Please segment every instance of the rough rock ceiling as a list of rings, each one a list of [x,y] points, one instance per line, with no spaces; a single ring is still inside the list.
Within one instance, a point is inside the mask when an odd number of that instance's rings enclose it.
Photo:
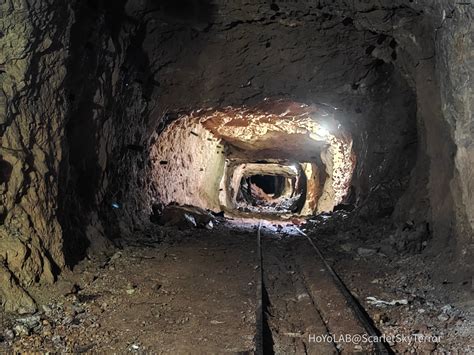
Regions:
[[[322,150],[327,148],[331,143],[331,139],[335,138],[349,144],[351,140],[341,127],[333,118],[331,113],[315,105],[309,105],[283,100],[266,100],[261,104],[250,108],[246,107],[235,108],[229,107],[222,109],[202,111],[191,114],[200,120],[203,126],[216,136],[232,146],[231,152],[227,155],[231,158],[251,159],[288,159],[301,162],[318,160]]]
[[[279,175],[288,178],[294,177],[298,175],[298,168],[295,166],[290,166],[279,164],[269,163],[271,164],[248,163],[250,164],[243,164],[242,171],[242,176],[246,177],[254,175],[275,175],[273,176]]]

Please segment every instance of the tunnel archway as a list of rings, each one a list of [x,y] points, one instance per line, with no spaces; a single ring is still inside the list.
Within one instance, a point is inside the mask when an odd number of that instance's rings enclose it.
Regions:
[[[273,195],[281,195],[286,185],[293,186],[289,195],[273,202],[276,212],[280,210],[279,202],[288,205],[283,211],[304,215],[308,215],[332,211],[334,207],[343,201],[349,190],[356,160],[351,136],[335,119],[332,111],[321,106],[304,104],[287,100],[267,100],[252,107],[233,107],[201,109],[182,116],[173,121],[157,138],[152,148],[153,178],[158,194],[156,198],[166,204],[174,203],[192,205],[215,211],[223,210],[230,214],[237,210],[250,212],[249,207],[261,200],[271,201],[272,197],[254,182],[263,181],[273,184],[271,190]],[[242,201],[246,201],[250,206],[241,206]]]

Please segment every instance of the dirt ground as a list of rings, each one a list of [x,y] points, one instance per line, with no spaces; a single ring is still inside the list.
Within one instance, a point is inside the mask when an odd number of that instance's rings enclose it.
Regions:
[[[445,254],[433,247],[430,251],[431,241],[415,226],[394,226],[387,220],[381,220],[374,223],[357,223],[345,226],[345,220],[337,218],[321,223],[321,218],[311,229],[311,235],[350,290],[371,317],[382,334],[390,338],[389,344],[395,353],[449,353],[470,354],[474,352],[474,303],[472,275],[469,271],[450,268]],[[391,305],[371,302],[367,297],[374,297],[380,301],[401,301]]]
[[[52,287],[41,287],[31,292],[39,300],[40,310],[36,315],[23,316],[3,314],[0,320],[0,351],[82,352],[195,353],[249,352],[255,348],[255,337],[258,267],[256,232],[252,225],[245,228],[219,224],[211,230],[201,229],[180,230],[174,227],[155,227],[130,239],[117,241],[118,247],[105,256],[84,260]],[[452,288],[453,284],[436,284],[429,271],[430,267],[420,253],[385,253],[379,248],[378,226],[364,230],[347,229],[341,233],[321,224],[311,234],[348,287],[367,311],[383,334],[405,336],[388,342],[397,353],[412,352],[423,353],[436,352],[469,353],[474,351],[472,303],[447,303],[448,295],[442,288]],[[298,320],[293,319],[297,303],[282,302],[285,297],[293,299],[303,293],[288,294],[284,288],[280,297],[274,294],[288,281],[301,289],[300,282],[293,274],[288,260],[293,259],[304,265],[309,265],[312,253],[308,247],[298,247],[296,236],[293,246],[280,255],[267,249],[274,261],[279,259],[278,268],[266,276],[273,293],[269,324],[282,330],[281,324],[288,325],[287,333],[291,336],[307,336],[308,329],[298,330]],[[296,345],[292,347],[274,348],[276,353],[322,353]],[[308,315],[306,323],[314,321],[312,332],[323,333],[325,328],[321,319]],[[274,238],[280,238],[286,229],[266,224],[266,238],[279,230]],[[326,344],[327,353],[338,352],[343,344]],[[331,300],[316,292],[317,302],[330,304]],[[468,292],[471,283],[455,285],[461,292]],[[366,297],[375,297],[380,303],[372,305]],[[355,234],[367,232],[367,238],[354,238]],[[305,277],[317,284],[315,273]],[[399,300],[395,305],[380,304],[381,300],[387,302]],[[337,325],[337,317],[333,317],[332,323]]]

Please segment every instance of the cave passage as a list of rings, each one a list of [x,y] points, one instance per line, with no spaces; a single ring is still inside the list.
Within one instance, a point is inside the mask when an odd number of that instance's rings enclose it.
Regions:
[[[189,205],[217,212],[224,212],[230,216],[237,214],[265,219],[265,214],[279,215],[283,218],[312,215],[331,211],[339,204],[344,202],[349,190],[356,159],[351,136],[333,117],[333,110],[316,105],[310,105],[281,99],[277,100],[266,100],[252,107],[233,107],[195,110],[172,121],[157,138],[153,146],[151,157],[156,194],[155,198],[165,204]]]
[[[367,353],[474,354],[474,142],[473,97],[474,49],[474,8],[472,0],[0,0],[0,354],[21,353],[151,353],[190,354],[197,353],[356,354]],[[363,338],[365,334],[380,334],[387,342],[387,352]],[[310,341],[313,337],[329,339],[328,343]]]
[[[305,201],[305,194],[302,193],[307,190],[306,181],[301,175],[303,173],[293,165],[284,167],[289,171],[294,170],[294,174],[280,175],[276,173],[272,175],[257,175],[244,176],[241,178],[240,187],[237,196],[237,209],[241,211],[259,213],[272,213],[276,214],[289,213],[299,213]],[[268,174],[272,172],[270,169],[262,169]]]

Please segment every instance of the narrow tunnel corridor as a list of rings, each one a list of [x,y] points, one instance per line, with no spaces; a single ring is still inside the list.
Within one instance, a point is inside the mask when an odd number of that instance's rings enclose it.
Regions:
[[[244,2],[229,0],[10,0],[0,1],[0,353],[254,353],[259,354],[474,353],[473,253],[474,249],[474,122],[472,118],[473,10],[472,1],[428,0],[323,0],[307,1],[259,0]]]
[[[253,108],[236,108],[228,107],[221,110],[198,110],[174,121],[158,136],[152,150],[151,159],[157,201],[167,204],[186,204],[218,212],[222,210],[232,215],[235,211],[255,213],[259,210],[269,213],[286,210],[288,219],[292,214],[309,215],[331,211],[344,200],[348,193],[356,160],[351,137],[334,118],[334,110],[285,100],[267,100]],[[265,174],[281,177],[281,188],[285,187],[282,179],[287,178],[292,190],[287,198],[283,198],[272,206],[269,195],[255,182],[258,176]],[[258,205],[265,208],[251,208]]]

